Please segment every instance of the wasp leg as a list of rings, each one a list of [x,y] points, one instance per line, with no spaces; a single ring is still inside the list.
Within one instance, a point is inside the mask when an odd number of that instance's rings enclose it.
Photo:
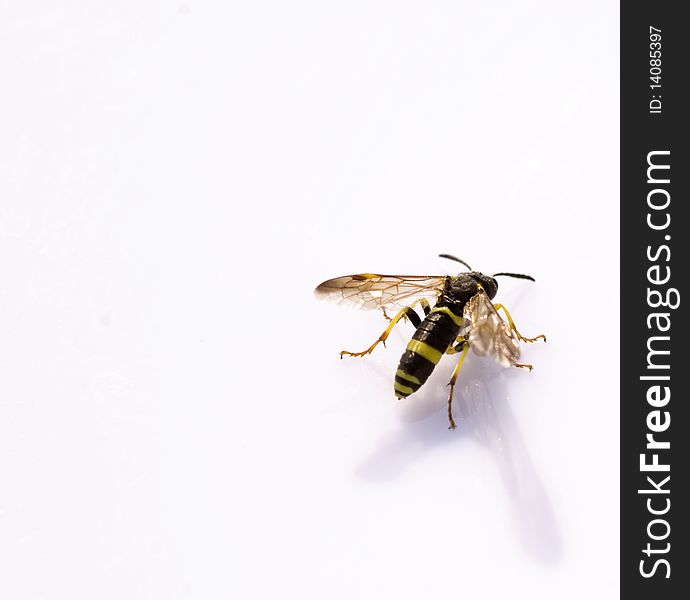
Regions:
[[[455,384],[461,367],[464,361],[470,346],[468,342],[463,342],[463,347],[461,351],[461,356],[452,374],[449,384],[450,388],[448,402],[448,407],[449,429],[455,429],[456,425],[452,415],[452,404]]]
[[[517,329],[511,316],[509,312],[505,306],[499,303],[500,304],[494,304],[495,310],[503,310],[508,320],[510,327],[515,333],[519,340],[526,342],[534,342],[541,338],[546,342],[546,338],[544,334],[541,334],[535,337],[531,338],[526,337],[521,334]]]
[[[415,304],[418,302],[422,307],[423,311],[426,317],[430,312],[430,306],[428,301],[424,298],[420,298]],[[388,314],[384,306],[382,306],[381,308],[384,318],[389,322],[393,320]],[[404,317],[409,319],[409,313]],[[414,318],[410,318],[410,320],[414,323]],[[413,304],[407,308],[411,308],[415,305]],[[417,324],[415,327],[419,325]]]
[[[385,347],[385,341],[393,328],[401,319],[409,319],[412,324],[417,328],[421,322],[421,319],[413,309],[414,304],[400,310],[390,321],[389,325],[374,343],[367,349],[361,352],[352,352],[343,350],[339,353],[341,358],[346,355],[355,357],[364,356],[371,353],[381,341]]]
[[[531,372],[533,369],[533,365],[529,364],[514,363],[512,366],[520,368],[525,368],[529,370]]]
[[[456,340],[456,345],[454,346],[450,345],[446,351],[446,354],[451,355],[458,353],[462,351],[465,343],[466,343],[466,339],[462,336],[458,336]]]
[[[424,298],[420,298],[418,301],[420,305],[421,305],[425,316],[429,315],[431,309],[428,301]]]

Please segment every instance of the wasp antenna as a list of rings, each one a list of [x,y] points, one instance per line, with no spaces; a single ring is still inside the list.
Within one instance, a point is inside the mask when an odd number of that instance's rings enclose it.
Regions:
[[[448,259],[453,260],[462,264],[468,268],[471,272],[473,269],[466,262],[452,255],[446,254],[440,254],[439,257]]]
[[[524,274],[510,273],[500,272],[502,273],[497,273],[493,275],[493,277],[500,276],[506,276],[520,279],[524,279],[529,280],[534,282],[536,280],[532,277]]]

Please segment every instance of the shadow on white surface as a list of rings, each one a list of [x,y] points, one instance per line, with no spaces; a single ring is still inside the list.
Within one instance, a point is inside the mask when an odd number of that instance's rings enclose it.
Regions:
[[[516,534],[526,554],[534,560],[544,564],[557,564],[562,556],[562,540],[560,527],[547,492],[535,467],[510,406],[507,382],[513,375],[489,359],[475,358],[464,366],[455,396],[454,408],[458,429],[449,435],[439,429],[439,418],[429,418],[446,408],[445,386],[432,386],[431,392],[419,397],[406,414],[406,421],[398,431],[389,434],[359,466],[356,474],[363,479],[374,482],[383,482],[396,478],[425,451],[441,445],[458,443],[469,438],[474,439],[489,451],[495,462],[511,506]]]

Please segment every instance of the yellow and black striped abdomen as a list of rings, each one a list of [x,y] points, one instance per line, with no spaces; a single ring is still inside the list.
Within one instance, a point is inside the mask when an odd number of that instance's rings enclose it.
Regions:
[[[423,385],[450,345],[454,343],[458,335],[463,322],[462,311],[459,306],[436,305],[419,325],[400,360],[396,373],[394,387],[395,393],[398,398],[403,398],[415,392]]]

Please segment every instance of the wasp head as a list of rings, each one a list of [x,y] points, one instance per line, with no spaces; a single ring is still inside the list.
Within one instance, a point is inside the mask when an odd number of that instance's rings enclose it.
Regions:
[[[496,280],[492,277],[488,276],[476,271],[464,272],[448,279],[444,293],[445,298],[450,302],[466,302],[479,292],[480,288],[484,290],[491,299],[496,295],[498,287]]]
[[[474,271],[469,273],[470,277],[476,281],[482,287],[489,297],[490,299],[494,298],[497,292],[498,288],[498,284],[495,278],[483,274],[479,272]]]

